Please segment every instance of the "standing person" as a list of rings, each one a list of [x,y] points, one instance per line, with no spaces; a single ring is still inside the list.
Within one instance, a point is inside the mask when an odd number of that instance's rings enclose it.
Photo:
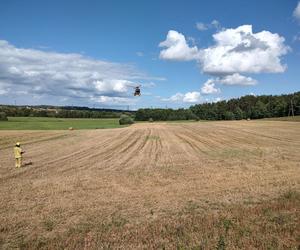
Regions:
[[[16,159],[15,164],[16,168],[20,168],[22,165],[22,153],[23,155],[24,151],[23,152],[20,146],[20,144],[21,143],[17,142],[14,148],[15,161]]]

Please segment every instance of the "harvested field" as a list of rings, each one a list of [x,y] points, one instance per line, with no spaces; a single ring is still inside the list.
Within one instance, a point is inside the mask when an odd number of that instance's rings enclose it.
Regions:
[[[4,249],[18,248],[25,249],[102,249],[132,249],[174,249],[179,248],[212,249],[252,249],[256,248],[265,249],[296,249],[299,245],[299,214],[300,196],[298,192],[300,185],[300,126],[297,122],[255,121],[234,121],[232,122],[216,122],[172,124],[162,123],[143,123],[120,129],[60,131],[0,131],[0,245]],[[12,149],[14,141],[21,141],[26,152],[24,161],[33,161],[33,165],[15,170]]]

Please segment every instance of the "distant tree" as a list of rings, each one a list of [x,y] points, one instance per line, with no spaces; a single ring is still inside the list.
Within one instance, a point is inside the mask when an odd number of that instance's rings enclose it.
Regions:
[[[288,112],[288,103],[283,100],[285,99],[279,98],[281,99],[276,99],[274,103],[273,111],[273,115],[276,117],[286,116]]]
[[[226,111],[224,115],[224,119],[227,120],[234,120],[235,118],[235,117],[234,113],[230,111]]]
[[[133,120],[130,116],[123,114],[120,116],[119,123],[121,125],[126,125],[133,124],[134,122]]]
[[[257,102],[252,109],[252,111],[251,118],[256,119],[267,117],[268,117],[268,111],[266,106],[263,102],[259,100],[258,102],[257,100]]]
[[[7,116],[5,112],[0,112],[0,121],[8,121],[8,120]]]
[[[245,118],[245,115],[243,111],[238,107],[237,107],[234,112],[234,115],[236,120],[240,120]]]

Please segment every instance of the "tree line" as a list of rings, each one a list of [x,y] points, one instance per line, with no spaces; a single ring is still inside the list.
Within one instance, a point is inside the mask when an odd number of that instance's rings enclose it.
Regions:
[[[190,107],[190,109],[199,119],[210,120],[226,120],[255,119],[287,116],[292,114],[296,115],[300,115],[300,91],[295,93],[286,95],[265,95],[257,96],[249,95],[238,98],[231,99],[227,101],[222,101],[214,103],[207,103],[195,105]]]
[[[138,121],[147,121],[151,120],[155,121],[180,120],[198,120],[199,118],[189,109],[176,109],[178,110],[172,109],[152,109],[146,108],[148,109],[139,109],[135,114],[135,120]]]
[[[254,119],[276,117],[281,117],[291,115],[300,115],[300,92],[296,92],[292,94],[274,95],[265,95],[257,96],[249,95],[238,98],[211,103],[196,104],[186,109],[163,109],[159,108],[153,109],[146,108],[135,111],[109,110],[110,109],[92,109],[84,107],[56,107],[46,106],[30,107],[20,106],[22,107],[3,105],[0,106],[1,119],[5,120],[4,116],[22,117],[46,117],[69,118],[119,118],[122,114],[126,114],[132,117],[137,121],[143,121],[190,120],[229,120]]]
[[[102,110],[91,109],[83,108],[81,111],[80,107],[75,107],[72,110],[70,107],[62,108],[57,109],[52,107],[45,107],[41,108],[33,107],[24,107],[0,105],[0,112],[4,113],[9,117],[44,117],[67,118],[95,118],[93,119],[102,118],[118,118],[124,113],[131,115],[132,112],[117,110],[113,110],[109,111],[108,109]]]
[[[135,115],[135,120],[144,121],[151,119],[159,121],[172,120],[230,120],[253,119],[276,117],[281,117],[291,115],[300,115],[300,92],[296,92],[292,94],[282,95],[265,95],[257,96],[249,95],[238,98],[231,99],[227,101],[221,101],[213,103],[206,103],[194,105],[187,109],[179,109],[175,110],[171,109],[139,109]]]

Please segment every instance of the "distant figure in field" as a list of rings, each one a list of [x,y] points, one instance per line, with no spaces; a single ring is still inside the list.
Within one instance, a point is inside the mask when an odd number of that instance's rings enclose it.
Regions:
[[[24,152],[24,150],[23,152],[19,142],[17,142],[14,148],[15,163],[15,167],[18,168],[20,168],[22,165],[22,155]]]

